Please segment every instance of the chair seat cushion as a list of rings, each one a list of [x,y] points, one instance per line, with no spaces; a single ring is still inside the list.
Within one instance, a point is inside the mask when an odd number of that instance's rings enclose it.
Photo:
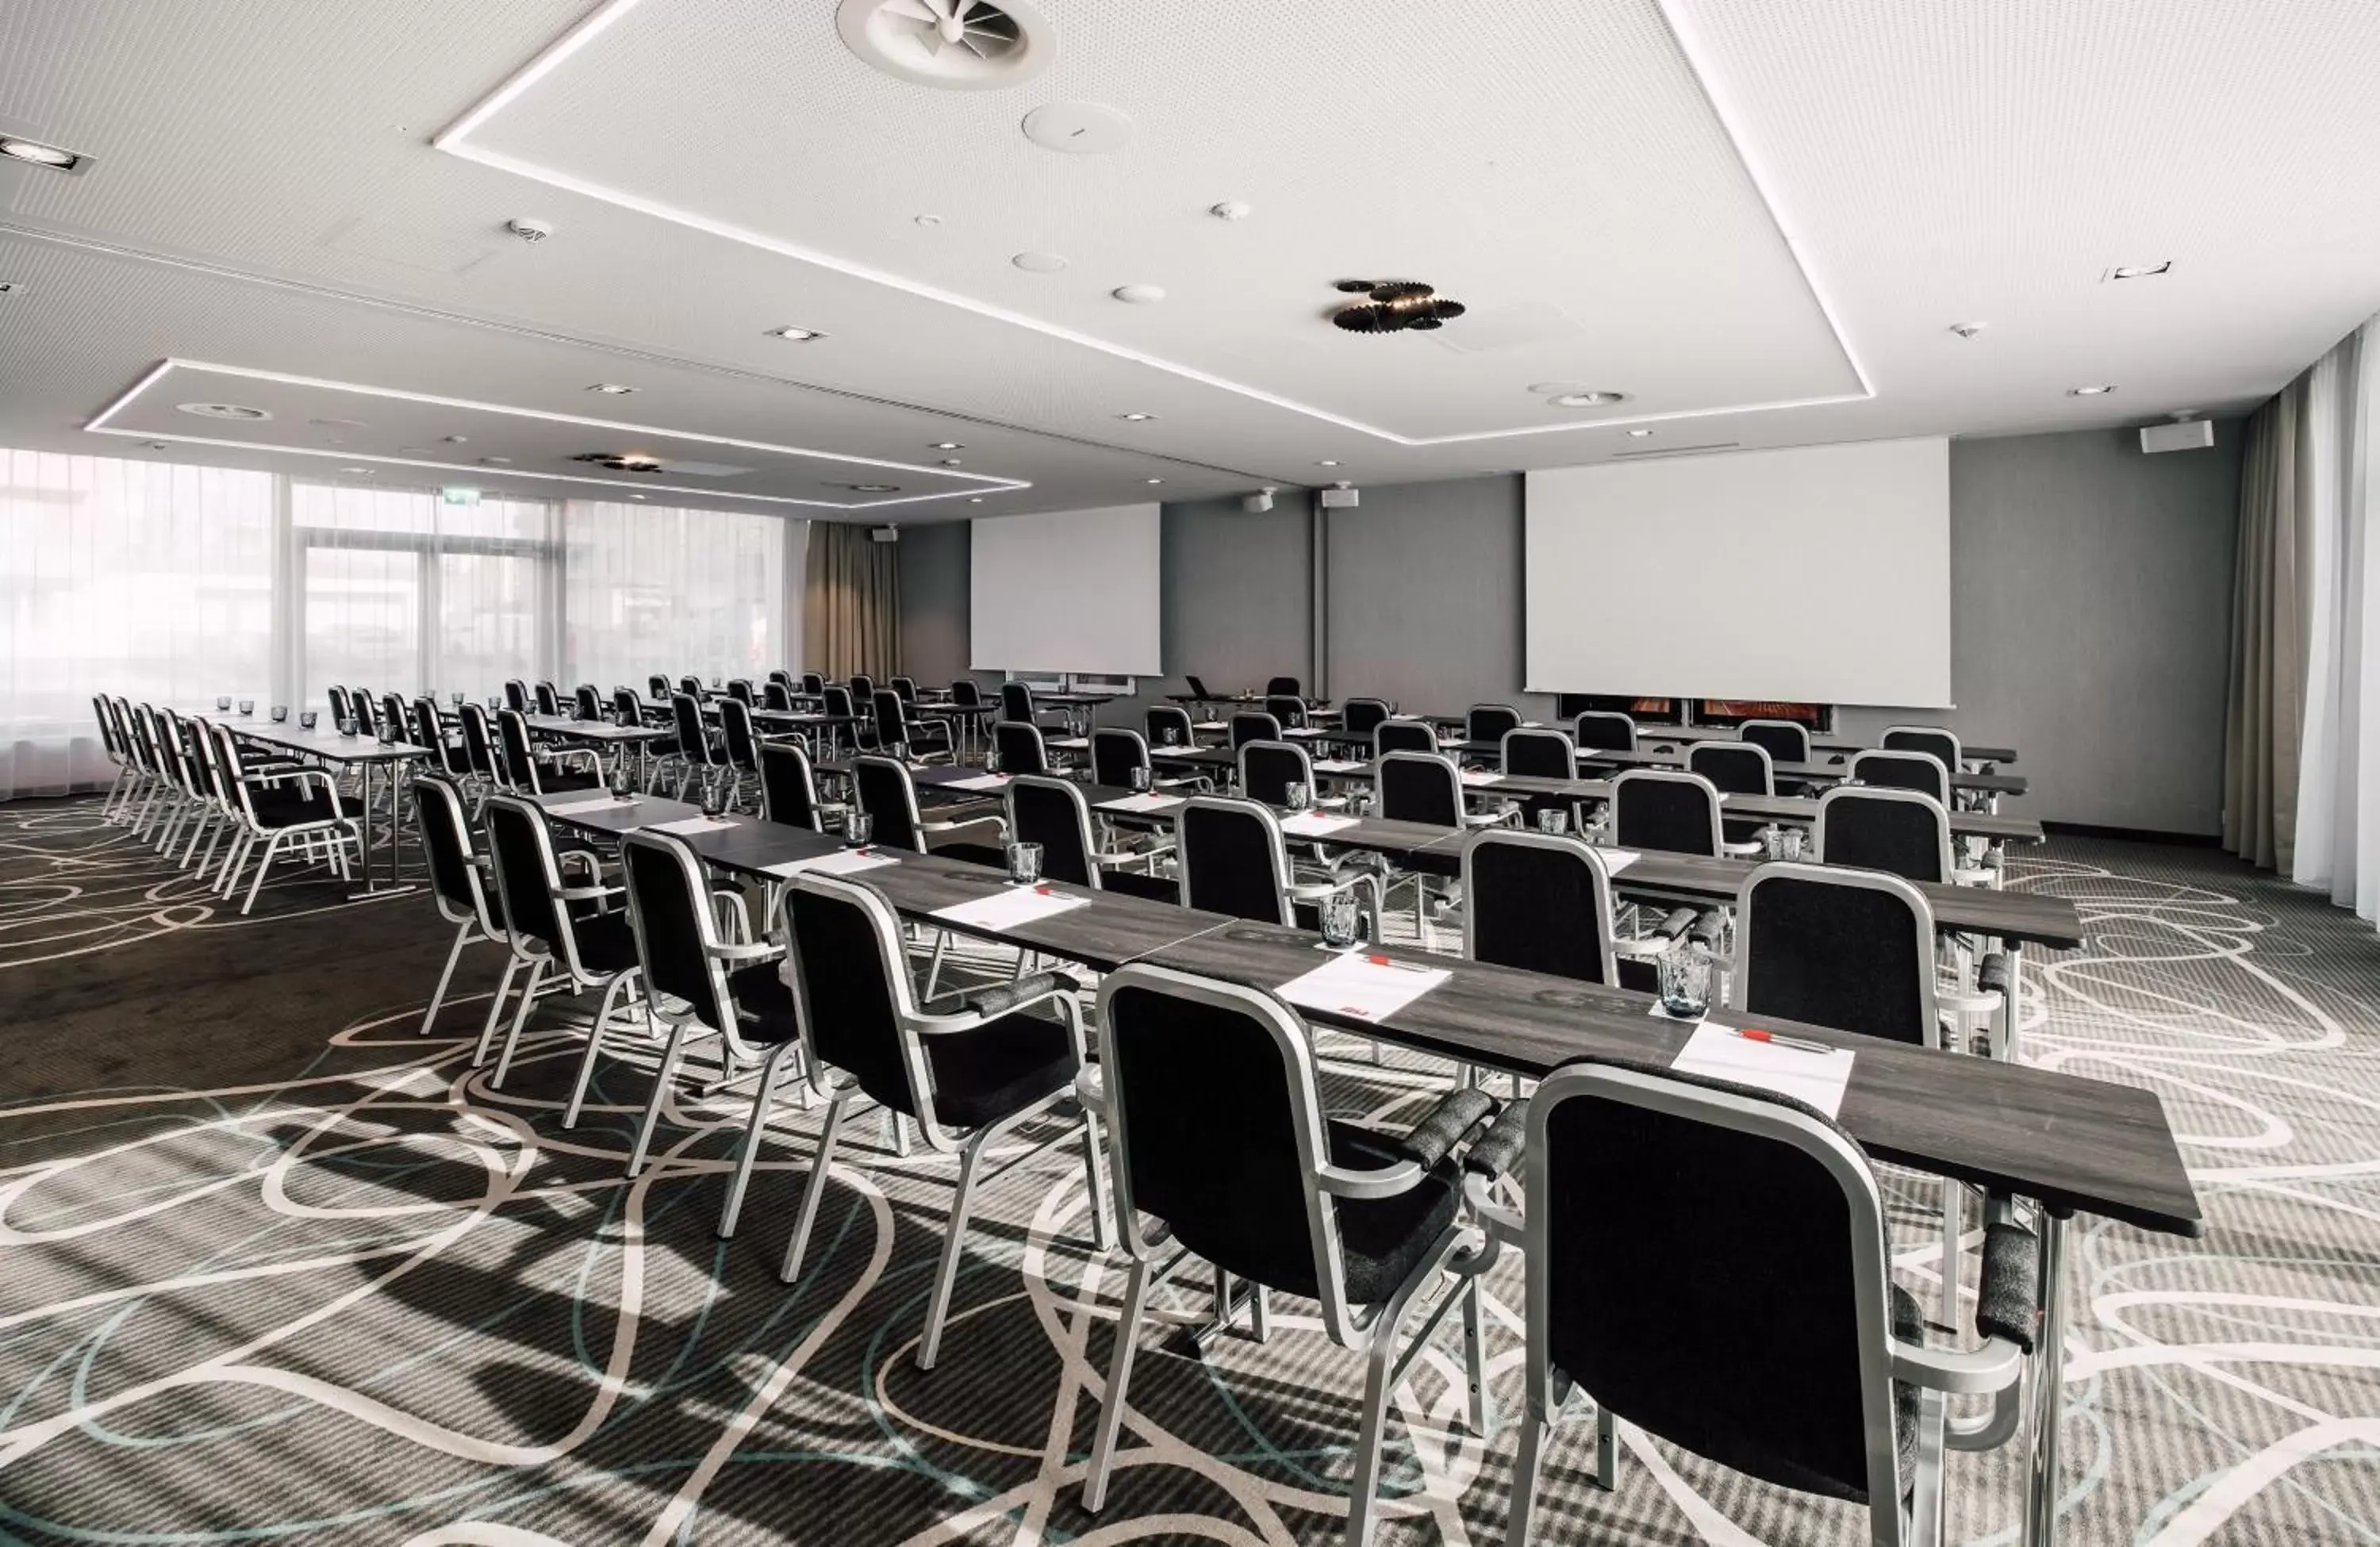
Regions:
[[[251,802],[258,822],[269,831],[309,824],[330,822],[341,814],[334,811],[328,798],[320,794],[299,795],[258,791],[251,796]]]
[[[972,1128],[997,1122],[1072,1084],[1077,1069],[1072,1041],[1061,1023],[1026,1011],[994,1018],[971,1030],[924,1037],[923,1043],[932,1085],[934,1115],[947,1126]]]
[[[774,1044],[791,1040],[796,1033],[794,991],[783,981],[782,963],[766,960],[731,972],[727,979],[729,993],[737,1013],[737,1036],[747,1042]]]
[[[1402,1285],[1455,1218],[1461,1202],[1459,1163],[1450,1158],[1429,1172],[1412,1188],[1390,1198],[1365,1200],[1334,1199],[1347,1289],[1354,1303],[1370,1306],[1387,1301]],[[1327,1124],[1331,1162],[1354,1169],[1375,1169],[1415,1158],[1397,1137],[1335,1119]]]

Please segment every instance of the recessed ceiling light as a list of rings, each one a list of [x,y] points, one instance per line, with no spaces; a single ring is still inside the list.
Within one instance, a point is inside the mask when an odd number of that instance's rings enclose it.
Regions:
[[[477,459],[483,465],[495,466],[511,466],[512,458],[497,456],[485,456]]]
[[[1627,431],[1627,434],[1633,438],[1643,438],[1652,436],[1655,432],[1649,428],[1634,428]]]
[[[2173,263],[2169,260],[2151,263],[2122,265],[2116,266],[2107,271],[2107,277],[2119,280],[2155,276],[2164,274],[2171,269]]]
[[[88,158],[78,152],[65,148],[15,137],[0,136],[0,156],[63,172],[79,171]]]
[[[827,336],[817,330],[793,325],[788,325],[769,330],[769,335],[791,341],[800,342],[814,341]]]
[[[607,395],[626,395],[634,393],[639,389],[630,385],[613,383],[598,383],[589,386],[588,390]]]
[[[1111,292],[1112,298],[1128,304],[1144,305],[1160,303],[1166,298],[1167,293],[1161,286],[1147,283],[1132,283],[1114,288]]]
[[[635,501],[643,501],[648,497],[641,493],[632,493],[628,494],[629,499]]]
[[[882,483],[858,483],[844,486],[853,492],[868,493],[882,493],[898,492],[898,486]]]
[[[1572,408],[1609,406],[1625,401],[1629,395],[1622,392],[1605,389],[1592,389],[1560,394],[1549,399],[1554,406]]]
[[[2078,386],[2069,390],[2069,396],[2093,396],[2109,394],[2117,389],[2113,384],[2094,384]]]
[[[442,437],[443,444],[456,445],[468,444],[468,437],[462,434],[449,434]]]
[[[962,459],[954,457],[941,459],[941,465],[953,468],[963,466]]]
[[[346,467],[339,469],[343,474],[369,476],[370,469],[362,467]]]
[[[1024,251],[1014,255],[1011,260],[1012,265],[1021,271],[1035,274],[1052,274],[1062,272],[1068,265],[1068,260],[1061,254],[1035,251]]]
[[[217,403],[187,403],[177,405],[177,410],[193,416],[223,420],[251,421],[270,420],[273,416],[268,410],[238,405]]]
[[[973,496],[969,498],[968,503],[984,503],[984,496]]]
[[[1341,462],[1336,459],[1321,459],[1316,464],[1320,467],[1332,468],[1340,466]]]
[[[1161,478],[1151,477],[1145,481],[1148,484],[1152,485],[1160,484],[1165,481]]]
[[[947,442],[931,443],[931,448],[945,451],[955,451],[965,449],[963,443]]]
[[[942,218],[937,214],[928,213],[920,213],[914,217],[914,222],[917,225],[929,228],[938,226],[942,224]]]
[[[1144,412],[1127,412],[1117,415],[1119,419],[1130,422],[1143,422],[1154,420],[1156,416]]]

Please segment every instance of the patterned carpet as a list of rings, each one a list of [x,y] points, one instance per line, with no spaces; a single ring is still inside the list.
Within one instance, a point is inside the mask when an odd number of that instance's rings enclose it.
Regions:
[[[271,1538],[424,1543],[1336,1541],[1361,1371],[1296,1303],[1278,1304],[1270,1344],[1227,1336],[1200,1359],[1152,1339],[1135,1374],[1122,1472],[1101,1516],[1081,1510],[1078,1487],[1123,1274],[1087,1249],[1078,1151],[1062,1146],[1001,1176],[982,1198],[939,1369],[910,1363],[955,1165],[888,1151],[871,1117],[838,1165],[803,1284],[788,1290],[773,1275],[820,1115],[790,1112],[777,1124],[738,1239],[713,1236],[736,1100],[674,1106],[662,1163],[628,1184],[620,1165],[649,1079],[640,1066],[608,1066],[588,1121],[565,1135],[556,1114],[577,1042],[564,1009],[546,1016],[504,1091],[468,1062],[502,958],[476,946],[431,1036],[419,1023],[450,935],[423,895],[351,904],[332,882],[291,874],[244,920],[99,817],[91,799],[0,806],[0,1541],[146,1543]],[[2081,1545],[2380,1541],[2380,941],[2350,917],[2209,851],[2064,840],[2024,858],[2015,883],[2074,897],[2092,929],[2088,951],[2037,958],[2028,1042],[2041,1062],[2162,1093],[2215,1226],[2196,1244],[2087,1221],[2077,1231],[2064,1541]],[[1751,1482],[1629,1431],[1616,1494],[1588,1489],[1589,1424],[1557,1437],[1539,1541],[1797,1545],[1863,1541],[1861,1513]],[[1385,1542],[1500,1541],[1514,1433],[1508,1420],[1484,1443],[1457,1428],[1456,1342],[1448,1336],[1396,1396]],[[2014,1450],[1952,1462],[1952,1541],[2013,1541],[2019,1475]],[[1431,1075],[1349,1059],[1332,1064],[1327,1095],[1340,1115],[1412,1117]],[[1494,1388],[1508,1415],[1519,1394],[1519,1272],[1509,1261],[1491,1279]],[[1901,1271],[1914,1289],[1930,1279],[1921,1185],[1895,1179]],[[1184,1287],[1164,1314],[1198,1322],[1208,1297]]]

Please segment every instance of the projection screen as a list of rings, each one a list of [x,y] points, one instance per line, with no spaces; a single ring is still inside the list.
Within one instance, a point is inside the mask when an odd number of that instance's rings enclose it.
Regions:
[[[973,669],[1038,674],[1071,673],[1151,676],[1160,674],[1160,507],[1153,504],[976,519],[970,523],[970,640]]]

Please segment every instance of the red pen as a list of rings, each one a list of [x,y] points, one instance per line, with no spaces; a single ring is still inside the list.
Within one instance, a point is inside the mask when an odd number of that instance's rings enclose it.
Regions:
[[[1746,1040],[1822,1054],[1830,1054],[1836,1050],[1827,1045],[1814,1041],[1778,1034],[1762,1029],[1744,1028],[1737,1029],[1734,1034]]]

